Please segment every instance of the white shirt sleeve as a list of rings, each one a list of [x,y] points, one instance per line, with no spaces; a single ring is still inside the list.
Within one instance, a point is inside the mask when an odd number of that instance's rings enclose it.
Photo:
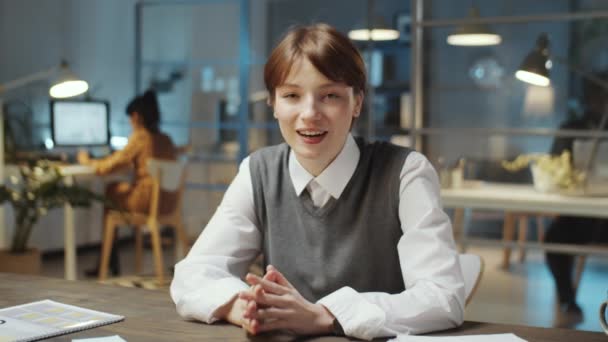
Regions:
[[[406,291],[398,294],[378,293],[358,293],[350,287],[344,287],[318,301],[331,311],[341,324],[346,335],[364,339],[401,334],[416,334],[447,329],[461,325],[464,319],[464,283],[453,238],[451,224],[440,203],[439,184],[435,170],[428,160],[421,153],[411,152],[404,163],[400,176],[399,216],[403,233],[397,247]]]
[[[171,296],[176,305],[178,313],[183,317],[189,319],[196,319],[210,324],[218,319],[213,315],[217,309],[228,302],[239,292],[250,287],[242,280],[249,266],[260,252],[261,238],[257,225],[254,208],[253,191],[249,167],[249,158],[245,158],[240,166],[238,173],[226,192],[220,205],[186,257],[175,266],[175,272],[170,290]]]

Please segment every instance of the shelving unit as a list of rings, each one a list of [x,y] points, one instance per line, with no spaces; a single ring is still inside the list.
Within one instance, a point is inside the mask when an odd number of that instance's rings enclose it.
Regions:
[[[408,118],[402,118],[410,110],[403,108],[403,96],[410,94],[409,62],[411,50],[410,42],[396,41],[356,42],[357,47],[363,52],[368,68],[368,92],[366,96],[366,101],[372,101],[371,105],[367,105],[367,112],[363,124],[368,140],[390,141],[393,136],[398,135],[409,136],[409,128],[406,124]]]

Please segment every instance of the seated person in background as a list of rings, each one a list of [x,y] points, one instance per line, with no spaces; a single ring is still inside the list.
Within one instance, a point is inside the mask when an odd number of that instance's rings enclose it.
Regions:
[[[562,254],[554,252],[546,252],[547,263],[552,274],[556,285],[559,303],[558,314],[556,324],[558,326],[569,327],[583,320],[581,309],[576,302],[573,278],[574,256],[570,254]],[[560,216],[555,218],[549,227],[544,240],[551,243],[585,244],[603,242],[608,242],[608,220],[592,218],[567,216]],[[571,118],[561,125],[560,129],[594,130],[598,128],[602,115],[608,108],[608,94],[605,89],[592,82],[585,80],[583,84],[583,101],[584,113],[581,117]],[[555,139],[550,152],[555,155],[560,155],[564,150],[568,150],[572,156],[575,137],[560,137]],[[601,79],[608,80],[608,70],[595,74]]]
[[[149,158],[175,160],[177,155],[175,147],[170,137],[159,131],[160,114],[155,93],[147,90],[143,95],[138,96],[129,103],[126,110],[132,129],[132,133],[124,150],[117,151],[102,159],[91,159],[86,151],[81,151],[78,155],[78,163],[85,165],[89,165],[95,168],[98,175],[105,175],[129,167],[133,168],[133,182],[120,182],[108,184],[104,195],[120,208],[130,212],[147,213],[152,190],[152,179],[147,170],[147,162]],[[119,262],[117,252],[117,248],[113,248],[110,265],[113,274],[119,274]],[[168,197],[173,194],[163,194],[163,199],[160,204],[160,211],[164,212],[172,208],[166,208],[176,202]],[[91,276],[97,276],[97,269],[86,272]],[[105,216],[108,211],[107,207],[104,211],[104,228],[105,226]]]
[[[285,143],[256,151],[243,161],[221,204],[185,259],[176,265],[171,294],[181,317],[210,323],[223,319],[253,334],[277,330],[287,330],[300,335],[341,334],[365,339],[406,333],[415,334],[457,327],[464,321],[464,285],[449,219],[440,206],[438,176],[428,160],[419,152],[382,142],[370,143],[349,134],[353,123],[360,114],[366,85],[365,65],[359,52],[349,39],[327,24],[293,28],[272,52],[265,66],[264,76],[269,99]],[[266,273],[263,278],[246,272],[260,252],[264,258]]]

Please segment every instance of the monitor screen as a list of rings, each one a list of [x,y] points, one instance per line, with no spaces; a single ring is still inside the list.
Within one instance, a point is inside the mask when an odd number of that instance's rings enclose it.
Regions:
[[[60,101],[51,101],[51,123],[52,137],[53,141],[56,146],[84,146],[109,145],[109,104],[105,101],[78,101],[62,100]]]

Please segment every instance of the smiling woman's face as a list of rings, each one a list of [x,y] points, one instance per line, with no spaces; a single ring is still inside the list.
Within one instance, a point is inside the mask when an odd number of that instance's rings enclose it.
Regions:
[[[317,176],[332,162],[342,149],[354,118],[359,116],[363,99],[362,94],[355,94],[351,86],[330,80],[322,74],[312,65],[308,59],[304,58],[294,64],[290,72],[284,82],[276,88],[274,102],[274,116],[278,120],[282,135],[286,142],[290,146],[298,160],[311,174]]]

